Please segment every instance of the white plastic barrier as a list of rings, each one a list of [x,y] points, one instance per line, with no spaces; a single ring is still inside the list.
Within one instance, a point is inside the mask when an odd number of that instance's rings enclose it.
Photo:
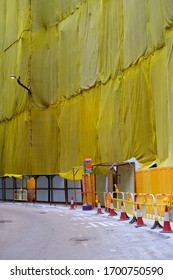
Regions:
[[[14,200],[17,201],[27,201],[27,190],[20,189],[18,190],[14,190]]]

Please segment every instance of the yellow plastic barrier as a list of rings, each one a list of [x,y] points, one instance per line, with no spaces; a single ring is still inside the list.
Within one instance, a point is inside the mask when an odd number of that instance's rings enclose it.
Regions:
[[[116,194],[116,198],[114,194],[115,193],[104,193],[105,202],[105,206],[109,207],[110,203],[110,199],[113,199],[114,205],[114,209],[116,210],[120,210],[120,206],[122,201],[123,201],[126,213],[131,215],[133,216],[132,221],[129,222],[132,223],[136,221],[137,211],[137,205],[141,211],[143,219],[144,218],[151,219],[155,221],[152,227],[152,229],[156,228],[157,227],[161,228],[162,227],[159,222],[164,220],[165,206],[165,205],[169,206],[170,221],[173,221],[173,194],[158,194],[154,196],[153,194],[141,193],[137,193],[133,194],[128,192],[120,192]],[[120,193],[122,196],[122,199],[119,198]]]
[[[125,202],[125,208],[127,213],[134,216],[136,215],[135,210],[134,198],[134,194],[133,194],[129,192],[125,192],[125,199],[124,204]]]
[[[152,228],[153,230],[156,226],[157,227],[161,228],[162,227],[159,222],[164,220],[165,208],[166,204],[168,207],[169,211],[170,221],[173,221],[173,194],[157,194],[154,196],[153,194],[143,193],[135,193],[135,194],[128,192],[116,192],[110,193],[103,193],[104,199],[105,208],[109,208],[111,200],[113,200],[114,209],[116,210],[120,210],[121,208],[121,202],[125,203],[124,204],[125,209],[126,213],[132,215],[133,217],[131,222],[129,223],[133,223],[136,219],[137,214],[137,205],[139,205],[139,209],[141,210],[142,216],[144,218],[155,220],[153,225]],[[120,196],[121,194],[122,198],[120,200]]]
[[[121,208],[121,201],[125,201],[123,200],[125,199],[124,192],[120,192],[116,190],[115,192],[112,192],[112,198],[116,198],[113,200],[114,206],[114,207],[116,210],[120,210]]]
[[[106,209],[109,209],[110,207],[111,200],[113,197],[112,198],[112,193],[108,192],[109,193],[105,192],[103,193],[104,199],[104,204]]]
[[[155,198],[153,194],[141,193],[137,194],[135,194],[135,198],[136,198],[135,200],[138,205],[139,203],[140,208],[142,212],[143,217],[150,218],[148,219],[153,219],[156,212],[155,211],[154,206],[155,202]]]
[[[171,194],[156,194],[156,204],[159,205],[158,208],[158,213],[160,216],[164,216],[165,206],[165,205],[170,206],[171,204]]]

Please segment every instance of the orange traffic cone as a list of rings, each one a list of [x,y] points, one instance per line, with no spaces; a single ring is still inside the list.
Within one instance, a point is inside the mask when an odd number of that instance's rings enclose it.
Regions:
[[[101,209],[100,200],[98,200],[97,210],[97,214],[103,214]]]
[[[125,207],[123,201],[121,203],[121,212],[119,221],[126,220],[130,219],[129,218],[125,211]]]
[[[73,196],[71,199],[70,210],[73,209],[74,209],[74,205]]]
[[[173,231],[171,229],[170,223],[168,210],[168,206],[166,205],[165,207],[164,220],[163,230],[159,232],[164,233],[173,233]]]
[[[143,221],[141,214],[140,208],[138,204],[137,205],[137,225],[134,227],[139,227],[146,226]]]
[[[113,199],[111,199],[110,205],[109,216],[114,216],[118,214],[114,211]]]

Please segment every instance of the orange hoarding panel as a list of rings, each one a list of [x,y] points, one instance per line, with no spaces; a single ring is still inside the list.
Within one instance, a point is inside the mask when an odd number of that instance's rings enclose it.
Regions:
[[[158,193],[162,194],[166,193],[168,194],[173,192],[173,168],[172,166],[170,167],[162,167],[152,168],[147,170],[141,171],[136,171],[136,187],[137,193],[147,193],[158,194]]]

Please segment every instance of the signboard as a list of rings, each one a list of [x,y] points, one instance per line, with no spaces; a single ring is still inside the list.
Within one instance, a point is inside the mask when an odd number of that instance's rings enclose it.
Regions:
[[[91,158],[85,158],[84,163],[84,173],[91,173],[92,171],[92,162]]]

